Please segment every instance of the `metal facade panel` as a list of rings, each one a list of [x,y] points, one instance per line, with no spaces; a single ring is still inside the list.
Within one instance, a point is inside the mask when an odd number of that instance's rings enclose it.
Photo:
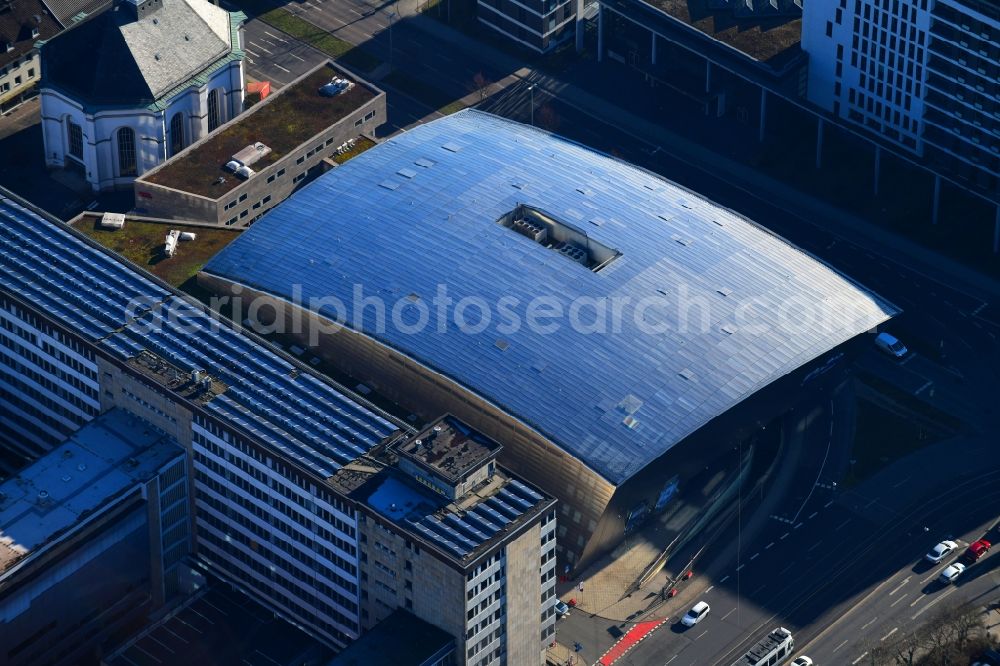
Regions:
[[[613,483],[621,483],[705,423],[767,384],[898,313],[894,306],[755,224],[655,175],[538,130],[475,111],[464,111],[415,128],[349,161],[282,203],[209,262],[205,271],[287,299],[297,283],[305,297],[335,296],[348,304],[345,322],[452,378],[533,427]],[[451,309],[440,332],[434,319],[419,334],[389,326],[377,331],[370,313],[355,320],[351,306],[355,284],[365,293],[394,298],[413,293],[429,301],[443,285],[455,304],[464,298],[484,299],[491,311],[490,323],[478,334],[461,331]],[[596,273],[496,223],[519,203],[532,206],[622,254],[606,268]],[[525,326],[527,305],[540,296],[568,310],[582,299],[628,298],[620,331],[600,333],[574,330],[565,316],[553,333]],[[502,297],[518,300],[521,327],[509,332],[498,304]],[[822,322],[804,326],[788,303],[793,300],[820,313]],[[631,421],[620,408],[604,409],[631,394],[643,402]],[[423,160],[434,164],[405,179],[396,173]],[[638,317],[638,301],[666,297]],[[339,258],[335,272],[319,260],[332,254]],[[751,322],[740,309],[756,298]],[[377,185],[387,180],[401,183],[395,191]],[[510,347],[503,352],[494,344],[500,338]],[[695,380],[678,375],[687,368]]]

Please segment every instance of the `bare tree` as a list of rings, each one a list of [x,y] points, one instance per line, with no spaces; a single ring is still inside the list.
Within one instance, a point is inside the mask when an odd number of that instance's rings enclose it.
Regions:
[[[492,83],[487,76],[485,76],[481,70],[473,76],[473,84],[474,88],[479,94],[480,102],[483,102],[489,96]]]

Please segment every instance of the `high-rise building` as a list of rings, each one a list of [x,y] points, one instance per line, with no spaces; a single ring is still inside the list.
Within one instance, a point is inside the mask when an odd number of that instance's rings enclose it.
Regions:
[[[9,666],[47,664],[93,664],[102,645],[123,639],[178,590],[177,565],[190,550],[187,478],[183,448],[171,437],[121,409],[112,409],[78,430],[71,438],[0,485],[0,662]]]
[[[362,508],[361,531],[362,622],[369,629],[401,607],[455,636],[463,664],[543,664],[546,644],[551,643],[555,620],[555,500],[511,475],[495,463],[502,446],[447,415],[431,423],[425,430],[383,450],[379,455],[343,467],[334,481]]]
[[[804,8],[802,46],[809,55],[808,99],[837,116],[863,126],[924,159],[926,163],[988,192],[1000,194],[1000,5],[984,0],[838,0],[829,2],[806,2]]]

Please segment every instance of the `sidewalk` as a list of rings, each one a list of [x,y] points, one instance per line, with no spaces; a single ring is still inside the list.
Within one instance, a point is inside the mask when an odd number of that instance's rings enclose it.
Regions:
[[[518,72],[518,76],[534,83],[554,97],[603,122],[611,122],[620,129],[654,148],[658,147],[687,162],[714,175],[724,175],[729,183],[755,197],[762,196],[770,203],[787,202],[782,208],[807,223],[866,247],[890,259],[898,261],[915,270],[947,273],[950,279],[989,293],[989,298],[1000,297],[1000,281],[844,211],[824,201],[819,200],[758,172],[751,167],[710,151],[662,126],[651,122],[603,98],[528,67],[524,76],[520,71],[528,65],[487,44],[480,43],[470,37],[435,20],[417,13],[407,15],[407,20],[419,29],[432,35],[440,42],[487,60],[506,72]]]

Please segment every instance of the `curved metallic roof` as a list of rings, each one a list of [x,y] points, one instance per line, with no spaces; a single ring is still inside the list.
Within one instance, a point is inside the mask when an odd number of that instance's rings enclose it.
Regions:
[[[324,297],[326,305],[313,307],[450,377],[532,427],[614,483],[623,482],[682,439],[762,387],[896,314],[895,307],[770,232],[660,177],[547,133],[479,112],[466,111],[414,128],[347,162],[278,206],[208,263],[206,272],[309,306],[309,298]],[[531,206],[576,232],[588,243],[620,254],[597,272],[496,222],[520,204]],[[465,297],[480,299],[490,307],[490,320],[477,316],[478,306],[465,307],[465,330],[458,325],[455,306]],[[527,322],[530,308],[561,308],[566,316]],[[603,301],[609,323],[615,307],[622,313],[617,326],[596,327],[596,312]],[[385,301],[385,326],[380,326],[377,308],[361,297]],[[443,288],[454,304],[448,309],[439,297]]]

